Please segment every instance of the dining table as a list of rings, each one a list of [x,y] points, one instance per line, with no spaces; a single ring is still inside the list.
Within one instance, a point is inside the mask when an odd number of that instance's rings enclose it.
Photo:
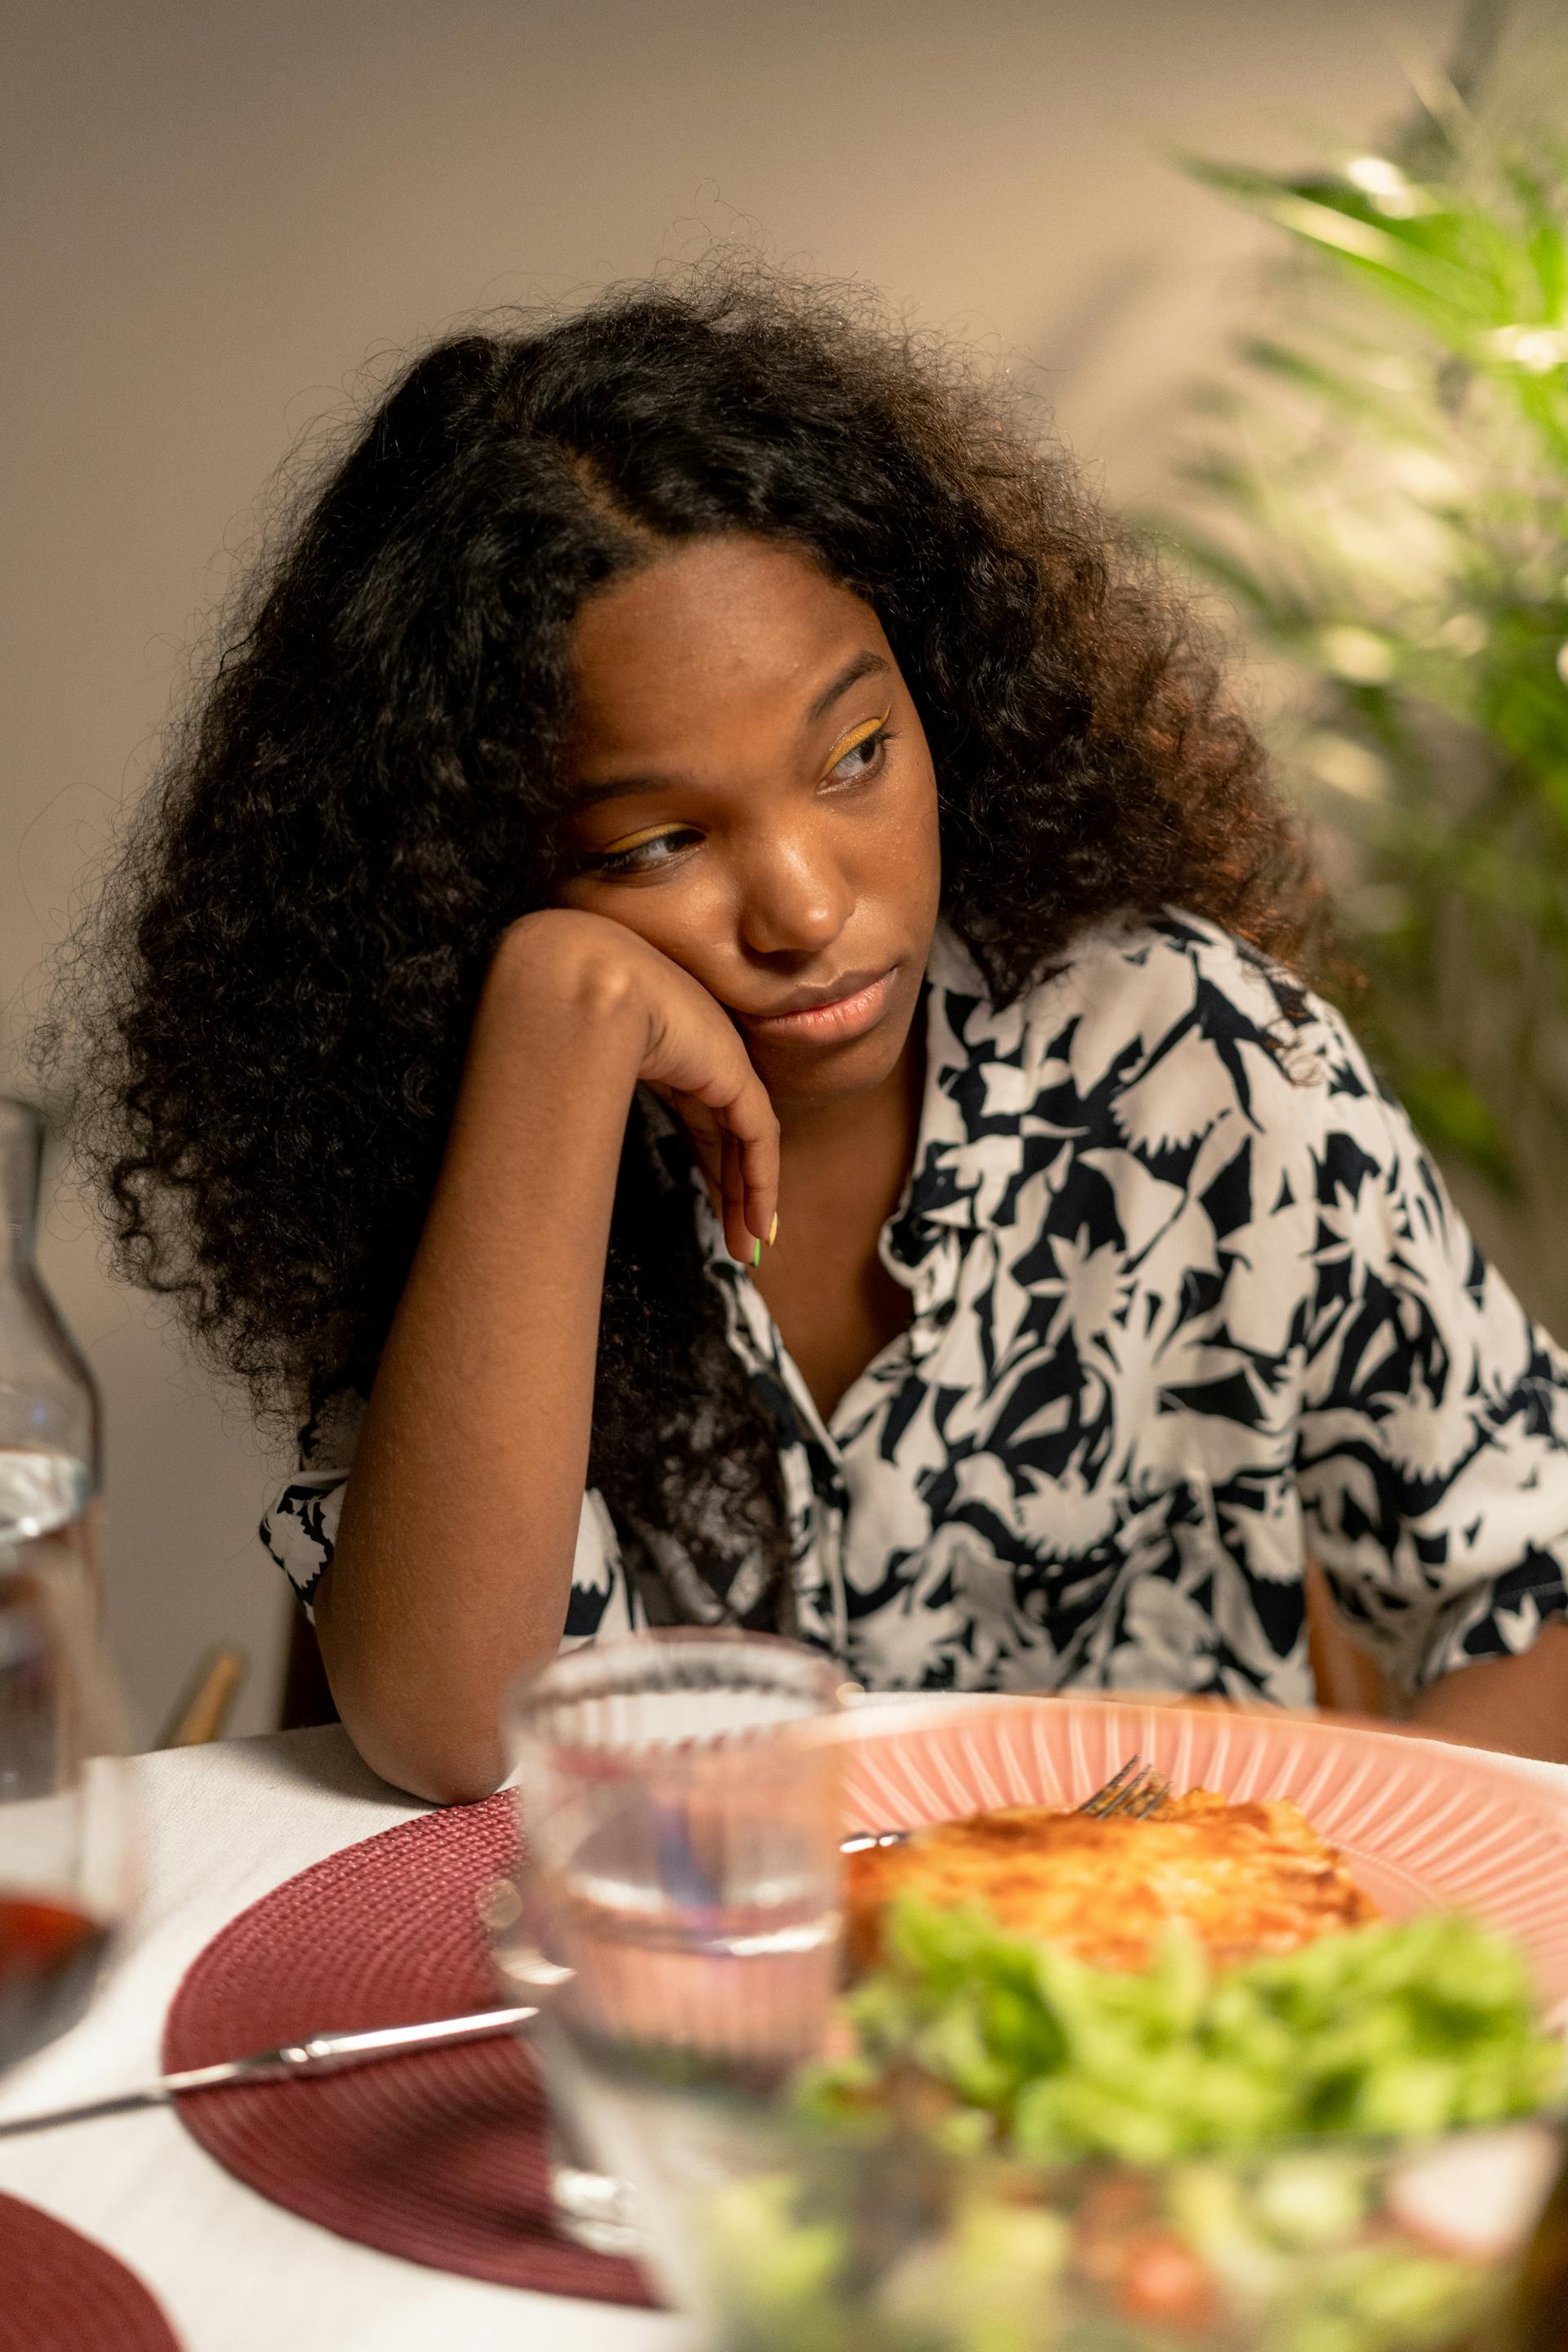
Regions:
[[[116,2254],[156,2297],[184,2352],[429,2352],[450,2346],[474,2352],[691,2352],[697,2329],[671,2314],[528,2293],[419,2265],[338,2236],[271,2203],[218,2166],[167,2106],[153,2106],[0,2140],[0,2189],[44,2209]],[[185,1969],[216,1932],[257,1898],[332,1853],[432,1810],[382,1782],[360,1759],[339,1726],[153,1752],[124,1764],[142,1882],[123,1942],[88,2014],[67,2035],[0,2079],[0,2119],[107,2096],[157,2076],[164,2017]]]
[[[0,2140],[0,2189],[44,2209],[119,2256],[156,2296],[185,2352],[360,2352],[461,2346],[465,2352],[696,2352],[697,2327],[678,2315],[523,2292],[422,2266],[337,2236],[270,2203],[220,2168],[166,2106],[153,2106]],[[184,1970],[211,1937],[249,1903],[327,1855],[429,1810],[374,1777],[336,1726],[147,1754],[124,1766],[139,1833],[142,1887],[124,1940],[97,1999],[74,2030],[0,2080],[0,2119],[113,2095],[157,2075],[164,2016]],[[1568,1768],[1493,1755],[1488,1764],[1533,1783],[1568,1815]]]

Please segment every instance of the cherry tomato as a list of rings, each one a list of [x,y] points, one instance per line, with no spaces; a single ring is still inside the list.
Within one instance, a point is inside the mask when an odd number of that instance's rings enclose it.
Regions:
[[[1183,2331],[1206,2327],[1215,2316],[1216,2300],[1213,2277],[1188,2246],[1170,2232],[1150,2230],[1126,2241],[1117,2301],[1129,2318],[1156,2322]]]

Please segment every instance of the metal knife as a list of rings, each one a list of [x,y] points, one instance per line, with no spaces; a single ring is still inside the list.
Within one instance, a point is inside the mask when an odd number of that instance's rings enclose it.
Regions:
[[[287,2080],[327,2073],[418,2050],[451,2046],[518,2031],[537,2016],[537,2007],[512,2005],[407,2026],[319,2034],[299,2043],[284,2045],[202,2067],[165,2074],[152,2082],[100,2099],[0,2120],[0,2138],[168,2103],[179,2095],[239,2083]]]
[[[537,2004],[500,2007],[410,2026],[316,2035],[300,2043],[280,2046],[207,2066],[163,2075],[151,2083],[99,2099],[0,2120],[0,2139],[169,2103],[177,2096],[236,2084],[296,2079],[422,2049],[450,2046],[520,2030],[538,2015]],[[840,1842],[844,1853],[902,1843],[910,1834],[907,1829],[862,1833]],[[552,1969],[531,1954],[530,1980],[551,1988],[571,1972]]]

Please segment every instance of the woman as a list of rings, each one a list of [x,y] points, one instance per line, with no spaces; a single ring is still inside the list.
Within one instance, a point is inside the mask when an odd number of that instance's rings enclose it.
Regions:
[[[965,367],[805,287],[723,273],[612,297],[563,324],[458,337],[413,364],[306,505],[232,634],[111,891],[96,1066],[100,1161],[125,1264],[180,1299],[221,1360],[305,1423],[301,1463],[262,1531],[313,1612],[334,1696],[361,1751],[393,1781],[447,1800],[495,1785],[501,1686],[566,1638],[671,1619],[778,1627],[830,1650],[868,1685],[980,1688],[1148,1685],[1309,1700],[1302,1556],[1320,1557],[1342,1612],[1434,1727],[1568,1755],[1568,1370],[1475,1254],[1419,1148],[1331,1011],[1302,990],[1319,907],[1293,829],[1177,598],[1113,540],[1068,469]]]

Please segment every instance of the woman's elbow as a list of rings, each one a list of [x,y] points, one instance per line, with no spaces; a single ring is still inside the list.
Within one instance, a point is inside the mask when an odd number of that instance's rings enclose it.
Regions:
[[[335,1641],[318,1615],[321,1651],[329,1685],[343,1727],[363,1763],[392,1787],[427,1802],[445,1805],[479,1801],[493,1793],[506,1777],[507,1766],[501,1735],[500,1701],[460,1700],[442,1691],[435,1676],[410,1677],[405,1671],[386,1671]]]
[[[399,1716],[334,1693],[345,1730],[364,1764],[392,1787],[431,1804],[448,1805],[479,1802],[495,1792],[506,1777],[507,1766],[499,1733],[488,1738],[409,1722]]]

